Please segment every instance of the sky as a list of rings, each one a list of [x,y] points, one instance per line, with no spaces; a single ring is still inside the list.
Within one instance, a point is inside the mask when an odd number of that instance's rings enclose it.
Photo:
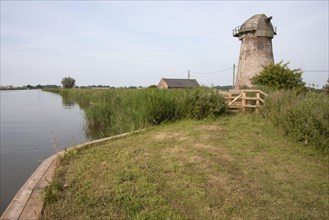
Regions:
[[[154,1],[7,1],[1,0],[1,85],[21,86],[25,85],[50,84],[60,85],[63,77],[71,77],[75,79],[78,86],[94,85],[127,86],[142,86],[157,85],[162,77],[169,78],[187,78],[190,69],[191,78],[195,78],[201,84],[206,86],[219,85],[232,85],[233,77],[233,64],[238,65],[240,41],[232,35],[232,30],[257,13],[273,17],[272,24],[277,27],[277,35],[272,39],[274,58],[276,63],[282,60],[289,63],[291,69],[300,68],[304,71],[303,78],[307,84],[314,84],[321,88],[328,79],[329,60],[328,31],[329,27],[328,0],[320,1]]]

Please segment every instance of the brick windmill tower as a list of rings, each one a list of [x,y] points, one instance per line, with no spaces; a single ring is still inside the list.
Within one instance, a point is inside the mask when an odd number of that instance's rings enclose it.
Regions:
[[[246,21],[240,26],[236,27],[233,31],[233,36],[238,38],[241,42],[238,69],[235,85],[235,88],[238,89],[243,85],[247,86],[251,86],[251,79],[261,71],[262,71],[263,67],[264,66],[275,63],[274,62],[272,47],[272,39],[276,33],[276,27],[273,26],[271,22],[272,17],[268,17],[264,14],[258,14],[253,16]]]

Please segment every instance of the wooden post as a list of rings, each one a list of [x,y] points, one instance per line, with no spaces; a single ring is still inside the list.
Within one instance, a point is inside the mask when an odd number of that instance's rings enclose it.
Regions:
[[[245,100],[246,96],[246,92],[244,91],[242,91],[242,110],[244,113],[246,109],[245,105],[246,107],[246,98]]]
[[[259,113],[260,103],[260,92],[258,92],[260,91],[256,92],[256,99],[257,97],[256,104],[256,113],[258,114]]]

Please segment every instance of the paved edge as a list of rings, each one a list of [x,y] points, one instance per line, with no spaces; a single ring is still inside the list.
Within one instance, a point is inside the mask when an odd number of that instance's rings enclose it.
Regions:
[[[42,193],[43,189],[51,183],[54,172],[57,165],[56,160],[58,156],[64,155],[64,151],[61,151],[44,160],[28,179],[25,183],[16,194],[2,215],[0,219],[3,220],[30,219],[38,219],[40,218],[43,206]],[[146,130],[144,129],[136,131],[109,137],[87,142],[82,144],[77,145],[71,148],[83,148],[90,145],[114,139],[126,136],[131,134],[138,133]]]

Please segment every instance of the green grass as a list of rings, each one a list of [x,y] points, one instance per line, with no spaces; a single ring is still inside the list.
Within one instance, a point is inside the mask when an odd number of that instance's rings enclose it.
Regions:
[[[327,219],[329,214],[329,183],[328,156],[311,147],[306,147],[291,140],[260,117],[238,115],[233,117],[222,117],[216,120],[196,121],[187,120],[171,124],[157,126],[140,133],[91,146],[78,152],[74,149],[69,151],[61,161],[61,165],[56,169],[55,184],[48,198],[45,192],[45,203],[43,219]]]

